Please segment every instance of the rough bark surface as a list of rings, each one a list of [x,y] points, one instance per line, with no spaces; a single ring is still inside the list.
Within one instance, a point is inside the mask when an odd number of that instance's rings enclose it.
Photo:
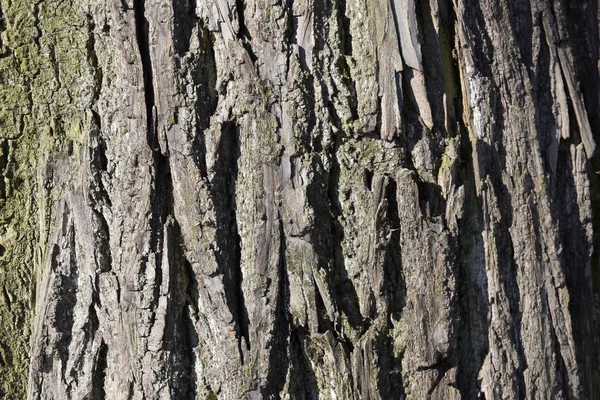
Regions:
[[[592,0],[453,0],[0,0],[0,397],[42,399],[570,399],[599,398],[600,180],[596,140],[600,139],[599,4]]]

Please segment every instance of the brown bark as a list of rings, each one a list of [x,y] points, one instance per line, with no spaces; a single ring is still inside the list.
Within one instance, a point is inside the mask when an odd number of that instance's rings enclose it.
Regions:
[[[0,0],[0,215],[0,388],[0,397],[47,399],[285,398],[294,399],[436,399],[595,398],[600,395],[599,352],[599,306],[600,160],[595,150],[600,131],[599,5],[593,1],[335,0],[132,0],[112,1],[76,0],[29,2]]]

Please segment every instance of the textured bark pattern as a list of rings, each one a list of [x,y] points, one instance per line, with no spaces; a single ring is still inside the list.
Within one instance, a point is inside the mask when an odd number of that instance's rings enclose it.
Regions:
[[[600,234],[600,161],[595,142],[600,137],[599,8],[597,1],[337,0],[0,0],[0,331],[0,397],[43,399],[262,399],[504,399],[597,398],[600,394],[599,352]]]

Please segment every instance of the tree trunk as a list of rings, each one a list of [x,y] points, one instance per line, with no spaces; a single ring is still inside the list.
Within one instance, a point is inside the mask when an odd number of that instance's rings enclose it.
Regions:
[[[595,140],[600,139],[599,6],[598,1],[536,0],[423,0],[0,0],[0,387],[0,397],[42,399],[591,399],[600,397],[600,175]]]

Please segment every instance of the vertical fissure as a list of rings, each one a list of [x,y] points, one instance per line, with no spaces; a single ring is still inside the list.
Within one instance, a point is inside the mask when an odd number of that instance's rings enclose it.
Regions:
[[[241,239],[236,227],[235,232],[235,243],[232,277],[235,286],[236,298],[236,312],[238,321],[237,322],[239,330],[238,337],[238,345],[242,364],[244,364],[244,352],[242,345],[245,343],[246,351],[250,351],[249,319],[245,304],[244,295],[242,288],[241,253]],[[236,221],[233,222],[237,225]]]
[[[183,264],[181,273],[187,278],[186,292],[183,307],[182,323],[184,332],[183,336],[184,346],[182,352],[184,365],[187,369],[187,398],[192,399],[196,399],[198,395],[199,379],[195,367],[198,360],[197,354],[195,350],[199,344],[198,332],[195,324],[198,320],[198,314],[199,310],[198,306],[199,296],[198,280],[191,264],[187,258],[183,257]]]
[[[133,7],[135,20],[136,36],[142,67],[147,124],[147,135],[148,143],[153,149],[157,146],[157,141],[155,135],[154,113],[155,97],[153,82],[153,73],[152,69],[150,48],[149,41],[149,25],[145,15],[145,0],[133,0]]]
[[[295,393],[298,398],[311,399],[315,399],[319,398],[319,389],[317,377],[305,350],[305,345],[310,339],[310,333],[306,328],[298,326],[293,326],[290,335],[290,367],[294,373],[290,382],[290,393]]]
[[[454,106],[457,119],[457,135],[460,139],[460,158],[462,162],[458,173],[459,179],[464,187],[465,197],[463,201],[463,208],[469,211],[458,221],[457,244],[459,249],[457,282],[457,303],[461,310],[461,320],[458,328],[457,347],[457,388],[463,398],[476,398],[486,400],[482,390],[482,384],[479,374],[490,348],[489,337],[489,327],[487,317],[490,311],[488,296],[483,235],[483,218],[481,198],[477,194],[476,173],[473,144],[470,137],[468,127],[469,121],[465,121],[465,109],[469,104],[463,104],[464,97],[462,82],[465,78],[458,59],[452,65],[456,91]],[[451,7],[451,19],[455,34],[452,41],[454,47],[452,52],[458,56],[461,45],[456,33],[460,26],[457,22],[456,9]]]
[[[56,288],[59,292],[54,311],[56,320],[55,327],[59,333],[56,350],[61,361],[61,376],[66,379],[66,374],[68,362],[70,355],[70,347],[73,337],[73,329],[75,321],[75,306],[77,302],[77,290],[78,266],[75,230],[71,213],[70,204],[65,204],[65,210],[62,222],[62,235],[67,238],[68,248],[58,250],[56,262],[58,263],[57,267],[53,269],[52,273],[56,274]],[[66,251],[62,255],[61,251]]]
[[[107,365],[107,361],[108,347],[104,341],[102,341],[99,348],[94,364],[92,375],[92,385],[91,400],[102,400],[106,399],[105,386],[106,373]]]
[[[195,126],[194,137],[192,145],[192,156],[202,179],[207,179],[208,173],[207,169],[206,156],[207,151],[206,146],[205,130],[210,126],[211,117],[215,113],[219,96],[217,92],[217,74],[214,44],[215,38],[201,19],[200,19],[197,25],[198,33],[198,37],[200,48],[196,54],[189,73],[196,91],[196,97],[194,107],[197,120]]]
[[[107,145],[101,133],[101,124],[100,117],[93,109],[89,132],[90,142],[90,168],[92,176],[89,183],[89,195],[88,202],[92,209],[93,215],[98,228],[94,232],[94,254],[97,267],[99,267],[100,272],[107,272],[111,270],[112,266],[112,256],[110,248],[110,232],[108,223],[102,211],[103,207],[111,207],[112,205],[108,192],[105,188],[102,175],[107,172],[108,162],[106,155]]]
[[[245,9],[245,5],[244,0],[235,0],[235,6],[239,28],[237,33],[236,31],[236,37],[240,40],[242,45],[248,54],[253,65],[258,60],[258,56],[255,53],[252,47],[251,42],[252,38],[249,31],[246,26],[244,13]]]
[[[142,67],[146,113],[147,142],[151,149],[152,153],[154,173],[150,196],[151,206],[151,214],[150,221],[151,229],[150,248],[155,257],[156,279],[154,283],[153,308],[157,306],[162,278],[162,257],[164,237],[163,227],[169,214],[173,212],[173,188],[168,157],[162,154],[159,148],[156,132],[155,103],[155,96],[153,78],[153,72],[149,36],[149,23],[145,15],[145,0],[134,0],[133,5],[136,30],[136,35]],[[148,260],[144,260],[142,268],[143,270]]]
[[[165,328],[163,342],[163,349],[168,355],[168,362],[164,364],[165,377],[170,386],[170,394],[175,398],[194,398],[197,392],[196,355],[194,350],[198,345],[199,340],[192,317],[197,311],[197,282],[191,266],[184,254],[183,248],[184,244],[180,225],[174,217],[170,216],[166,222],[165,248],[168,255],[168,265],[169,283],[165,313]]]
[[[315,278],[313,278],[313,282],[315,295],[315,304],[317,320],[317,333],[324,333],[329,330],[333,330],[333,323],[329,317],[328,312],[325,306],[324,301]]]
[[[573,288],[570,293],[572,299],[569,309],[573,313],[572,318],[579,362],[581,366],[581,378],[584,383],[583,397],[591,397],[600,392],[600,369],[597,362],[600,358],[600,188],[600,178],[597,174],[600,169],[600,152],[596,151],[587,166],[591,207],[591,225],[592,229],[591,250],[591,257],[587,258],[590,267],[577,268],[578,263],[571,262],[568,275],[567,285]],[[594,138],[598,140],[600,132],[600,99],[598,95],[600,87],[600,74],[592,72],[600,72],[600,48],[598,44],[600,25],[600,4],[594,1],[586,2],[570,1],[565,4],[565,26],[572,49],[577,56],[574,67],[579,78],[581,91],[587,115]],[[590,250],[588,246],[582,247],[585,242],[574,239],[579,256]],[[586,229],[585,225],[578,223],[581,234]],[[572,285],[570,276],[575,275],[578,279]],[[578,221],[575,216],[571,221]]]
[[[333,289],[334,301],[338,310],[344,313],[351,325],[358,330],[362,332],[366,327],[366,322],[361,313],[356,289],[346,270],[342,245],[344,238],[344,229],[339,219],[343,212],[339,197],[339,184],[341,169],[337,155],[342,139],[340,135],[336,135],[335,142],[331,147],[329,156],[331,161],[331,165],[328,178],[327,197],[330,209],[330,230],[331,244],[330,255],[333,268],[331,278],[333,281]],[[338,332],[343,332],[340,319],[334,327]]]
[[[350,26],[350,19],[347,17],[346,12],[347,5],[346,4],[347,0],[337,0],[337,6],[338,32],[340,38],[341,50],[342,55],[347,56],[352,56],[353,51],[352,46],[352,36]]]
[[[243,343],[250,350],[248,313],[245,304],[242,282],[243,276],[241,268],[241,239],[238,231],[236,211],[237,207],[236,192],[236,183],[238,175],[238,160],[240,156],[240,142],[238,129],[235,123],[230,121],[223,123],[217,151],[217,156],[211,181],[210,191],[214,206],[217,226],[216,239],[217,248],[213,249],[220,271],[223,275],[227,304],[234,318],[237,331],[240,355],[242,364],[244,363],[243,354]]]
[[[399,207],[397,200],[397,184],[394,179],[389,178],[384,195],[387,200],[388,209],[386,211],[387,229],[387,243],[385,249],[383,272],[384,273],[383,292],[387,299],[388,307],[388,314],[395,320],[400,320],[406,301],[406,284],[403,277],[400,241],[400,220],[398,211]],[[388,324],[391,324],[391,319],[388,318]]]
[[[175,52],[180,56],[184,56],[190,49],[191,38],[195,27],[197,27],[200,20],[195,14],[196,4],[196,0],[173,0],[173,37]]]
[[[238,39],[250,41],[252,38],[249,32],[245,22],[245,17],[244,15],[246,6],[245,5],[244,0],[235,0],[235,7],[238,21],[239,29],[237,33]]]
[[[289,350],[291,329],[291,318],[289,312],[289,297],[290,293],[287,267],[285,237],[283,222],[280,215],[278,222],[279,228],[279,248],[278,273],[279,277],[277,295],[273,335],[271,339],[271,351],[269,355],[269,369],[266,386],[262,391],[265,398],[279,398],[279,394],[283,390],[290,364]]]
[[[102,70],[99,64],[95,48],[96,46],[94,30],[95,30],[95,24],[93,18],[89,15],[86,16],[87,22],[87,33],[88,37],[86,49],[87,53],[87,59],[93,74],[94,84],[92,90],[93,90],[92,101],[92,107],[96,104],[99,98],[103,79]]]
[[[5,176],[9,160],[10,145],[9,140],[3,138],[0,142],[0,199],[6,199],[6,191]]]

